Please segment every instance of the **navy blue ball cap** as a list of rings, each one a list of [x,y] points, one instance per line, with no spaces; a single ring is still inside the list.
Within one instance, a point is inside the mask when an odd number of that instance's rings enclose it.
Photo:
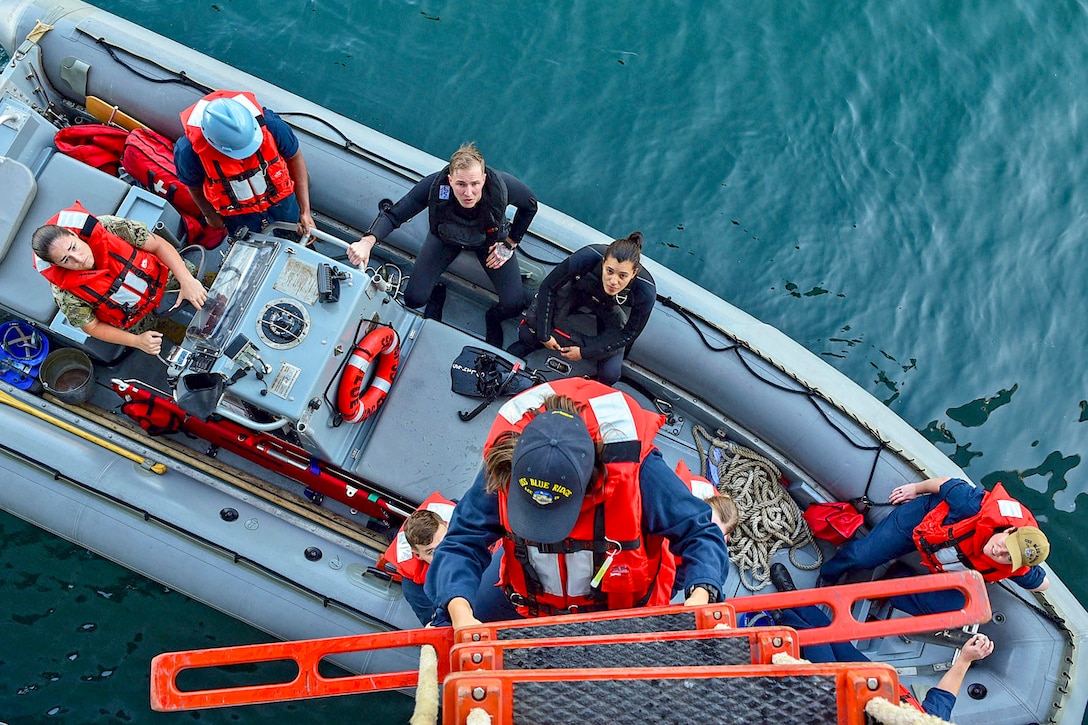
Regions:
[[[540,414],[526,425],[514,449],[512,460],[512,475],[508,495],[507,518],[512,532],[519,537],[536,543],[557,543],[567,538],[576,524],[585,494],[593,474],[596,446],[581,416],[554,409]]]

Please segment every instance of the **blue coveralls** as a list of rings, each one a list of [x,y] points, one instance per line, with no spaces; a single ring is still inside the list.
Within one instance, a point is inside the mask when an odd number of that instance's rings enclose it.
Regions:
[[[950,509],[943,523],[949,525],[977,515],[980,510],[986,491],[954,477],[941,485],[938,493],[923,495],[895,507],[890,515],[877,524],[867,537],[851,539],[836,555],[822,566],[819,578],[826,583],[835,583],[846,571],[871,569],[917,550],[912,533],[931,510],[943,501],[948,503]],[[889,601],[894,607],[913,615],[951,611],[962,608],[966,601],[958,591],[939,591],[892,597]],[[1034,589],[1042,585],[1046,575],[1040,566],[1032,566],[1028,572],[1010,579],[1025,589]]]
[[[445,537],[437,549],[425,583],[425,591],[430,600],[439,605],[434,624],[450,623],[444,606],[455,597],[463,597],[470,601],[476,618],[484,622],[518,618],[501,589],[497,586],[499,571],[488,548],[504,534],[499,515],[498,495],[486,493],[482,470],[473,485],[455,508]],[[686,589],[699,584],[710,584],[720,592],[728,571],[728,550],[719,530],[711,521],[711,507],[692,495],[655,448],[641,464],[640,471],[644,534],[665,536],[670,542],[670,550],[680,559],[676,576]],[[491,592],[491,598],[484,598],[483,592]]]

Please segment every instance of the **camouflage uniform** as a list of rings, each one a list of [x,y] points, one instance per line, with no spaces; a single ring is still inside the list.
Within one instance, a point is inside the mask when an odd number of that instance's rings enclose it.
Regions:
[[[52,294],[57,305],[71,326],[81,328],[95,320],[94,307],[73,293],[51,284]],[[106,215],[97,217],[105,229],[137,248],[144,247],[151,233],[143,222]],[[156,314],[148,314],[126,330],[137,335],[154,328],[158,322]],[[172,273],[169,273],[166,290],[177,290],[180,285]],[[195,274],[197,267],[185,259],[186,265],[190,272]]]

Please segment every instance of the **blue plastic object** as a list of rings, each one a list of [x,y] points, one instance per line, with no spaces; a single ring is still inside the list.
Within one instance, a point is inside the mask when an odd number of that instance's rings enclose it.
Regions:
[[[766,611],[758,611],[754,612],[742,612],[737,615],[737,627],[743,627],[772,626],[776,624],[771,615]]]
[[[24,390],[29,389],[36,381],[40,366],[49,353],[49,342],[45,335],[29,324],[17,320],[13,320],[0,325],[0,380]]]

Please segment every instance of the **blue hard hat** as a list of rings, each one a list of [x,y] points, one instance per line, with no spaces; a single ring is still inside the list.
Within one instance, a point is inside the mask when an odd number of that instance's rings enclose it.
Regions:
[[[204,110],[201,120],[201,130],[206,140],[216,149],[227,156],[236,159],[244,159],[255,153],[262,143],[263,133],[256,119],[244,105],[234,99],[226,98],[217,98],[208,103]]]

